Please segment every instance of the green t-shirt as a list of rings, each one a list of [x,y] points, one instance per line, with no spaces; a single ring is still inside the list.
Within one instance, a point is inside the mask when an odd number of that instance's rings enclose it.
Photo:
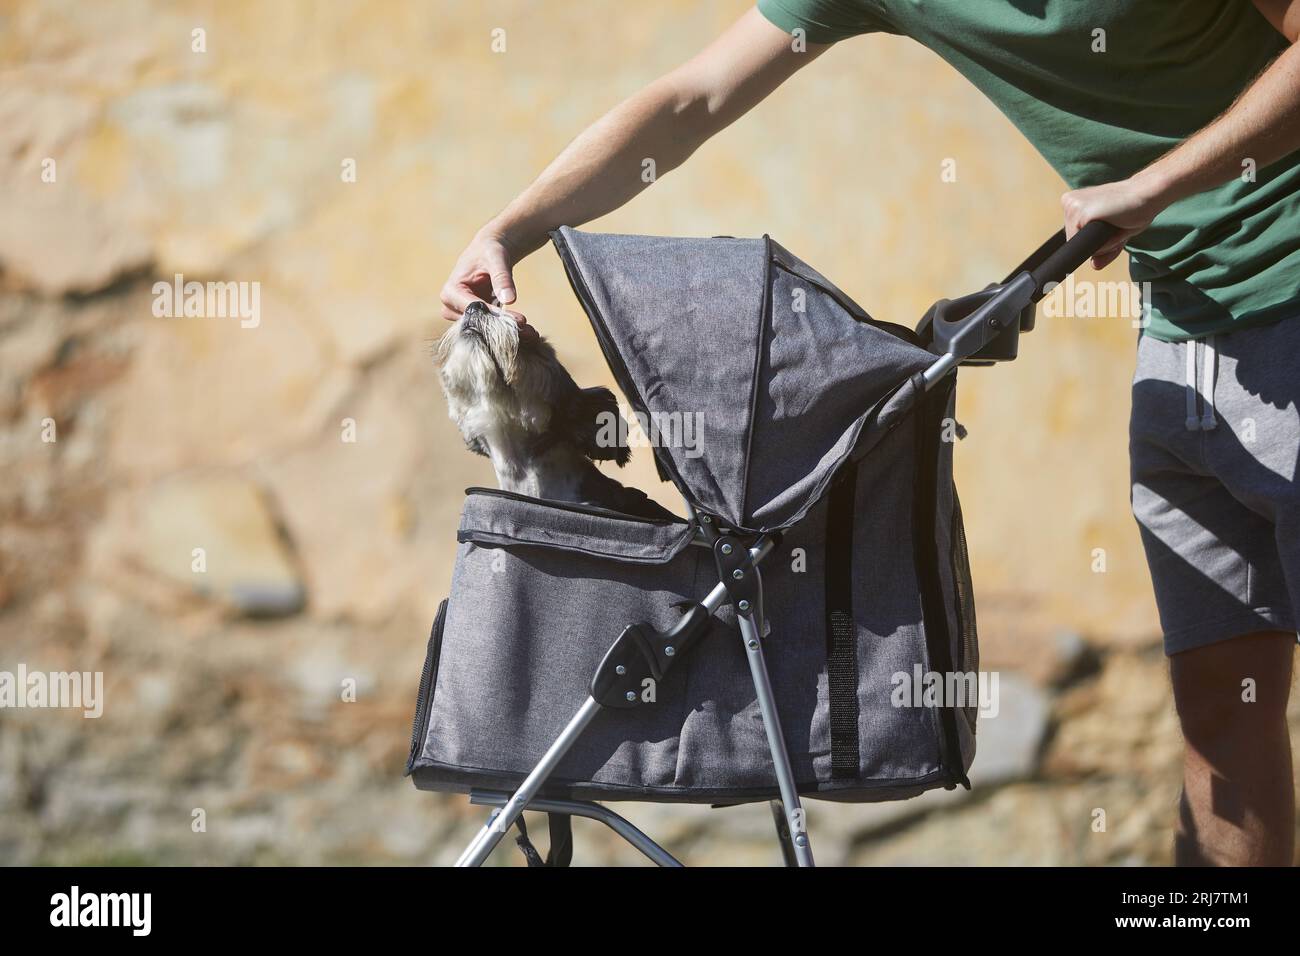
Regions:
[[[757,0],[761,13],[788,33],[801,27],[811,43],[830,43],[861,33],[884,32],[909,36],[943,57],[995,102],[1073,189],[1119,180],[1137,172],[1218,117],[1288,43],[1249,0],[881,0]],[[1131,278],[1150,290],[1148,334],[1175,341],[1300,315],[1300,151],[1296,154],[1221,186],[1173,204],[1129,244]]]

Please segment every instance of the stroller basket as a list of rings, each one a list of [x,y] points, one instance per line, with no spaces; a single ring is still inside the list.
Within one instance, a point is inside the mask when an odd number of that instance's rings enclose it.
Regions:
[[[772,800],[789,862],[812,865],[799,794],[854,801],[900,800],[937,787],[965,786],[975,750],[975,700],[922,692],[922,686],[972,686],[978,664],[974,610],[961,511],[951,479],[955,365],[1015,354],[1014,340],[1047,285],[1077,267],[1111,232],[1100,223],[1068,244],[1058,235],[1008,280],[951,320],[940,302],[917,331],[873,320],[831,283],[771,240],[689,239],[594,235],[561,228],[552,238],[622,390],[644,420],[698,415],[697,443],[657,445],[656,461],[686,499],[690,520],[658,521],[487,489],[468,489],[450,595],[440,608],[428,648],[407,770],[420,789],[460,792],[498,808],[460,861],[479,864],[526,807],[604,819],[661,863],[676,861],[616,815],[588,800],[723,803]]]

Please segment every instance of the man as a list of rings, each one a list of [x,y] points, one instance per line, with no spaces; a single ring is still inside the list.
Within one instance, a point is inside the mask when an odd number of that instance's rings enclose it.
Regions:
[[[1099,269],[1128,248],[1133,279],[1151,289],[1134,382],[1131,440],[1133,504],[1148,555],[1186,748],[1176,858],[1180,864],[1291,864],[1294,851],[1294,794],[1286,711],[1300,602],[1300,485],[1296,482],[1300,387],[1300,97],[1300,0],[1108,0],[763,0],[697,57],[641,90],[586,130],[468,246],[442,291],[444,317],[454,320],[475,297],[515,302],[511,266],[544,243],[550,228],[583,223],[621,206],[647,185],[639,175],[641,157],[652,156],[663,173],[839,40],[871,31],[908,35],[934,50],[970,79],[1008,115],[1071,186],[1062,201],[1069,234],[1098,218],[1120,227],[1122,233],[1093,259]]]

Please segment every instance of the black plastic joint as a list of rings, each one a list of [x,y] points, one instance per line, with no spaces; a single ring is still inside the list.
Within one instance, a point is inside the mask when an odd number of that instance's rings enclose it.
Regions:
[[[661,681],[687,650],[709,630],[711,615],[702,605],[694,602],[680,602],[673,606],[684,612],[678,622],[667,631],[660,631],[646,623],[628,625],[611,646],[598,666],[590,686],[591,696],[604,707],[628,709],[640,704],[647,680]]]

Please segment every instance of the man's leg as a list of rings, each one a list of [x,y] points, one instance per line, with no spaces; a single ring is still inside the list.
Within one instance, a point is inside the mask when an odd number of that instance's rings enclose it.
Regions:
[[[1294,853],[1295,806],[1290,743],[1286,715],[1296,638],[1292,632],[1261,632],[1173,654],[1170,661],[1175,702],[1185,740],[1183,786],[1174,858],[1178,865],[1291,865]]]
[[[1299,319],[1216,337],[1218,374],[1195,344],[1159,342],[1142,336],[1134,381],[1130,441],[1133,510],[1140,526],[1170,663],[1175,701],[1186,743],[1182,801],[1175,854],[1179,864],[1291,864],[1294,850],[1294,793],[1285,711],[1290,688],[1300,593],[1298,462],[1300,381],[1291,371],[1300,341]],[[1217,401],[1217,422],[1211,422],[1207,393]]]

